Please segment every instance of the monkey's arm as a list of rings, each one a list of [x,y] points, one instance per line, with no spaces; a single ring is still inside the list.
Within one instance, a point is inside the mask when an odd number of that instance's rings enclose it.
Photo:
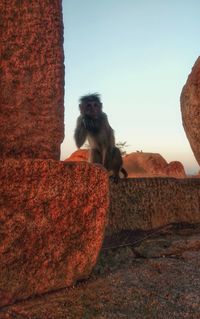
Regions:
[[[114,131],[110,125],[107,117],[106,113],[104,113],[102,112],[103,121],[104,125],[104,129],[107,133],[108,142],[110,147],[114,147],[115,146],[115,142]]]
[[[79,116],[77,120],[77,123],[74,135],[74,137],[77,147],[80,148],[84,143],[86,139],[87,135],[87,131],[84,124],[83,117],[81,116]]]

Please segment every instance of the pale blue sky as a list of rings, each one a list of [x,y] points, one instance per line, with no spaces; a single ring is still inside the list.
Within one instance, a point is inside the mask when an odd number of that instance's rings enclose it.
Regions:
[[[130,145],[127,149],[128,153],[138,150],[160,153],[167,161],[180,160],[188,173],[196,173],[199,169],[186,137],[182,124],[179,99],[182,88],[193,65],[199,55],[200,13],[200,0],[194,0],[112,0],[63,0],[65,66],[65,138],[62,148],[62,160],[77,149],[73,139],[73,134],[79,112],[78,107],[78,100],[80,96],[89,93],[97,92],[101,94],[105,112],[108,116],[110,124],[114,128],[117,141],[126,141]]]

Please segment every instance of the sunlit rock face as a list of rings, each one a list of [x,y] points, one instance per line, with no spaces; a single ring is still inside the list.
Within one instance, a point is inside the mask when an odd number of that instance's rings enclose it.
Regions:
[[[127,155],[123,158],[125,170],[126,169],[128,173],[129,178],[130,177],[140,177],[163,176],[168,176],[181,178],[186,176],[185,171],[183,166],[180,162],[176,161],[174,161],[168,164],[166,160],[159,154],[153,153],[134,152],[132,153]]]
[[[108,181],[107,173],[99,166],[92,165],[88,163],[68,163],[51,160],[29,160],[1,159],[0,164],[0,237],[1,241],[0,250],[0,306],[2,306],[27,297],[62,288],[73,284],[78,280],[87,278],[96,262],[97,256],[102,244],[109,200]]]
[[[0,0],[1,46],[1,58],[0,81],[1,85],[0,94],[0,157],[27,158],[60,159],[60,146],[64,137],[64,69],[63,36],[62,11],[61,0],[53,0],[51,1],[39,0],[30,1]]]
[[[177,161],[173,161],[169,163],[165,169],[165,171],[166,175],[170,177],[170,176],[173,177],[182,178],[186,177],[186,175],[183,164],[181,162]]]
[[[184,87],[183,88],[180,99],[183,125],[188,139],[196,159],[200,166],[200,56],[195,63]]]
[[[78,149],[78,150],[72,153],[65,161],[85,161],[87,162],[89,158],[89,150],[85,149]]]

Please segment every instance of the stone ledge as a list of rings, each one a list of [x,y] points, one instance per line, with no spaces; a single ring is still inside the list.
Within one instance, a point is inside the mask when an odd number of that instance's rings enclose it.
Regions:
[[[159,178],[136,178],[125,180],[121,180],[118,184],[110,183],[110,200],[111,202],[109,216],[109,221],[106,234],[116,233],[122,230],[135,230],[137,229],[148,230],[172,223],[180,223],[184,222],[189,223],[200,223],[200,179],[191,178],[182,179],[157,177]]]

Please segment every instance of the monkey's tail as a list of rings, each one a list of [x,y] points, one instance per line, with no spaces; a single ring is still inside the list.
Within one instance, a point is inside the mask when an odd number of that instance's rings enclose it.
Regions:
[[[127,178],[128,176],[128,174],[126,170],[122,167],[121,166],[121,171],[124,176],[124,178]]]

